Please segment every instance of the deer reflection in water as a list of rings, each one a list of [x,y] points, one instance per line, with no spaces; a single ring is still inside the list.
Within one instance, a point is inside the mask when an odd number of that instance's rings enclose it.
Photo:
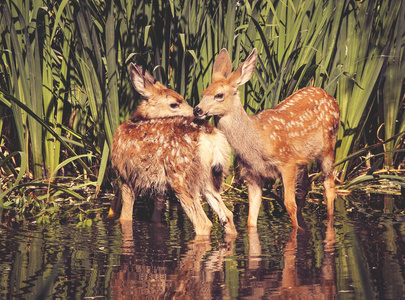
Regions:
[[[306,250],[309,246],[310,238],[308,232],[302,231],[297,229],[293,229],[284,248],[283,263],[283,268],[281,272],[276,272],[267,276],[263,279],[253,282],[247,282],[246,284],[251,292],[245,299],[338,299],[335,277],[335,265],[334,246],[336,241],[333,223],[333,218],[329,218],[327,225],[325,234],[321,272],[318,279],[308,276],[307,264],[301,264],[304,258]],[[255,271],[260,270],[262,257],[261,248],[258,234],[254,227],[249,230],[249,244],[248,273],[256,275]],[[241,283],[242,288],[245,288],[243,283]],[[257,278],[260,276],[253,276],[252,277]]]
[[[322,265],[317,273],[310,269],[306,255],[312,251],[311,246],[312,242],[308,232],[293,229],[283,250],[283,268],[272,271],[266,270],[265,255],[263,255],[258,232],[255,228],[248,228],[248,245],[247,265],[237,259],[243,256],[235,255],[235,240],[228,240],[217,246],[214,251],[210,238],[204,237],[198,237],[188,243],[187,250],[180,260],[174,259],[168,255],[170,250],[166,240],[168,236],[165,232],[166,227],[156,224],[151,224],[147,246],[135,241],[132,229],[124,233],[123,255],[121,265],[114,273],[111,280],[112,297],[122,299],[235,299],[235,289],[238,293],[237,298],[254,299],[337,299],[337,294],[335,270],[335,233],[332,219],[327,223],[323,245],[323,254]],[[225,261],[230,259],[235,260],[234,265],[239,269],[234,274],[239,274],[239,278],[227,278],[229,274],[224,266]]]
[[[233,253],[234,236],[220,244],[218,250],[213,250],[210,238],[206,236],[198,236],[188,243],[186,252],[179,261],[168,255],[170,249],[165,242],[164,226],[157,224],[150,224],[150,242],[149,249],[138,250],[143,245],[135,245],[133,230],[123,226],[124,239],[123,244],[124,253],[120,268],[113,273],[111,281],[111,289],[113,298],[126,299],[231,299],[226,286],[223,265],[226,258]],[[151,250],[155,251],[159,249],[160,255],[150,255]]]

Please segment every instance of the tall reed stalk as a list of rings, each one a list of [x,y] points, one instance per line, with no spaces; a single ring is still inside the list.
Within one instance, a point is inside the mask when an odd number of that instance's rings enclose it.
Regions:
[[[335,97],[341,106],[341,122],[336,153],[337,167],[342,182],[352,179],[347,176],[356,165],[363,162],[364,147],[395,137],[383,147],[368,148],[372,164],[371,173],[380,168],[378,155],[384,154],[386,166],[391,170],[403,164],[403,137],[400,133],[405,129],[403,112],[404,86],[403,70],[405,1],[369,0],[365,1],[341,0],[317,1],[313,0],[267,1],[205,1],[130,1],[126,0],[40,1],[6,0],[0,4],[0,111],[9,118],[0,120],[0,128],[3,134],[0,159],[3,180],[7,174],[13,177],[13,184],[3,191],[2,197],[26,189],[18,183],[24,173],[39,182],[45,179],[57,184],[60,174],[72,174],[99,188],[105,181],[113,178],[109,172],[108,157],[113,135],[118,125],[130,115],[138,103],[138,96],[132,91],[127,67],[130,62],[142,63],[159,80],[179,92],[193,105],[197,104],[201,93],[210,82],[213,60],[221,48],[226,47],[232,56],[233,67],[238,66],[255,46],[260,53],[256,74],[248,84],[241,88],[241,101],[250,114],[273,106],[299,88],[312,85],[322,87]],[[379,125],[385,129],[376,133]]]

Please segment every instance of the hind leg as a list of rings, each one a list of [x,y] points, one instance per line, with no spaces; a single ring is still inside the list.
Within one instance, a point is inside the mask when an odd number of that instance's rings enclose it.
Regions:
[[[233,220],[233,213],[227,208],[218,192],[211,191],[207,191],[205,194],[206,199],[209,204],[216,213],[218,216],[221,223],[224,227],[226,234],[231,235],[236,235],[237,233]]]
[[[333,216],[334,211],[335,191],[335,184],[333,175],[333,171],[334,157],[331,155],[324,157],[322,163],[322,169],[324,176],[324,182],[325,194],[327,202],[327,206],[328,216]]]
[[[296,175],[297,177],[297,167],[294,163],[290,163],[283,166],[281,173],[283,182],[284,190],[284,203],[287,211],[290,216],[293,228],[299,227],[297,219],[297,205],[295,199]]]

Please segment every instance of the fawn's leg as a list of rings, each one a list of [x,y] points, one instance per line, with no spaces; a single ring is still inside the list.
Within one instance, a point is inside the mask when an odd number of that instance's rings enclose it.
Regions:
[[[185,212],[193,224],[196,235],[209,235],[212,227],[212,222],[208,219],[197,196],[193,198],[184,193],[177,196]]]
[[[287,211],[290,216],[292,222],[293,228],[298,228],[297,215],[297,207],[295,199],[295,188],[296,184],[297,166],[293,164],[286,164],[281,171],[282,178],[284,187],[284,200],[285,206]]]
[[[227,208],[218,192],[208,191],[205,194],[206,199],[209,204],[212,208],[217,214],[221,223],[224,227],[226,234],[232,235],[236,235],[237,233],[233,220],[233,213]]]
[[[256,227],[249,227],[248,230],[248,239],[249,243],[248,258],[248,269],[259,269],[262,259],[261,255],[262,251],[259,236]]]
[[[324,179],[324,183],[325,191],[327,202],[327,208],[328,214],[329,216],[333,216],[334,212],[335,191],[335,184],[334,180],[333,175]]]
[[[154,205],[154,210],[152,216],[152,221],[156,223],[160,223],[162,220],[162,213],[164,209],[165,205],[165,199],[164,195],[161,195],[159,194],[155,196]]]
[[[121,223],[124,221],[131,221],[132,223],[133,213],[133,207],[135,199],[135,195],[130,187],[127,183],[123,183],[122,186],[122,207],[120,219]]]
[[[261,183],[259,184],[253,181],[246,183],[248,191],[249,208],[248,223],[248,227],[257,227],[257,221],[260,208],[262,200],[262,185]]]
[[[281,286],[280,290],[288,291],[281,294],[285,297],[289,298],[293,295],[290,291],[294,291],[294,287],[297,286],[297,282],[299,282],[296,267],[297,242],[297,228],[294,228],[291,233],[288,241],[285,246],[284,250],[284,269],[283,267]],[[290,297],[286,297],[286,293]]]
[[[122,206],[120,220],[121,225],[122,229],[123,239],[123,245],[124,249],[129,249],[133,242],[133,229],[132,225],[133,213],[133,207],[135,199],[134,193],[128,184],[124,183],[122,185],[122,194],[121,192],[122,200]],[[124,250],[125,253],[128,250]]]
[[[328,216],[333,216],[334,212],[335,190],[335,185],[333,173],[333,168],[334,160],[333,153],[334,152],[330,151],[331,155],[324,156],[322,163],[322,170],[324,174],[324,183],[325,193],[327,201],[327,206]]]

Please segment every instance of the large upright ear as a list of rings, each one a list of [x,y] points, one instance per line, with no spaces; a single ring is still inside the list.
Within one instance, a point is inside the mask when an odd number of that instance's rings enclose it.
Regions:
[[[228,53],[226,49],[224,47],[219,53],[215,61],[213,66],[212,81],[217,81],[215,80],[226,78],[231,74],[232,70],[232,66],[230,58]]]
[[[257,56],[258,56],[256,48],[254,48],[251,53],[243,63],[230,75],[229,80],[233,85],[239,86],[249,81],[253,74],[254,73],[257,60]]]
[[[131,80],[132,84],[136,91],[146,98],[150,98],[153,94],[154,89],[154,85],[156,81],[150,73],[142,67],[142,66],[131,63],[130,66],[130,70]]]

